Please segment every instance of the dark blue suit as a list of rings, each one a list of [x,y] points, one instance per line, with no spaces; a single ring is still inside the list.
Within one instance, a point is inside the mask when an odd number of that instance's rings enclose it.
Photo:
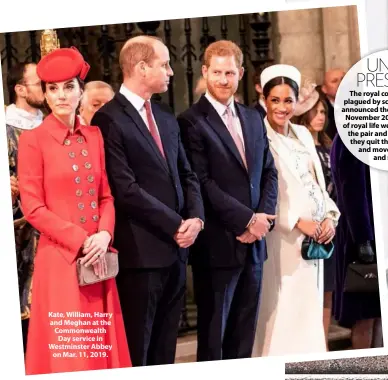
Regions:
[[[206,97],[202,96],[198,102],[178,117],[183,143],[192,166],[200,182],[205,209],[206,227],[190,250],[193,269],[195,295],[198,308],[198,360],[213,360],[250,357],[255,333],[262,275],[262,265],[266,257],[265,241],[257,241],[252,244],[242,244],[235,238],[243,233],[254,212],[271,214],[275,214],[277,199],[277,171],[270,151],[265,129],[260,114],[255,110],[237,103],[235,106],[243,131],[248,171],[246,170],[236,146],[222,119]]]
[[[178,326],[186,280],[187,249],[180,249],[173,238],[183,219],[198,217],[204,220],[203,205],[198,181],[188,162],[180,137],[179,126],[175,117],[166,106],[152,102],[152,111],[161,137],[166,159],[161,154],[142,118],[134,107],[121,93],[117,93],[114,98],[97,112],[92,120],[92,125],[97,125],[101,130],[104,138],[107,172],[116,208],[116,219],[114,245],[119,251],[120,272],[117,278],[117,282],[132,362],[136,366],[174,363]]]
[[[263,119],[265,118],[267,113],[263,106],[261,105],[259,101],[257,101],[254,105],[254,107],[261,115]]]

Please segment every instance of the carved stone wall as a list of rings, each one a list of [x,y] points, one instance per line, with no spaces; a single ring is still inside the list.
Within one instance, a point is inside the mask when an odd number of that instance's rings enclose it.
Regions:
[[[318,83],[322,82],[324,74],[330,68],[341,68],[346,71],[360,59],[359,37],[356,5],[346,7],[336,7],[277,12],[274,22],[273,33],[273,39],[274,53],[276,62],[294,65],[301,71],[304,78],[310,78]]]
[[[356,6],[274,12],[269,14],[268,20],[273,24],[269,27],[270,47],[270,58],[273,57],[275,63],[286,63],[294,65],[301,70],[304,77],[308,77],[320,83],[326,70],[332,67],[340,67],[346,70],[358,60],[360,56]],[[62,47],[73,45],[78,47],[92,66],[87,80],[104,80],[104,74],[107,74],[104,63],[110,65],[109,83],[117,90],[122,79],[118,63],[119,52],[127,37],[143,33],[137,24],[117,24],[107,26],[105,32],[101,26],[67,29],[56,29],[61,42]],[[191,67],[193,76],[192,85],[195,89],[196,80],[201,76],[201,38],[204,34],[203,18],[190,19],[190,34],[184,20],[171,20],[171,42],[175,49],[171,51],[174,78],[172,86],[174,94],[174,109],[177,114],[189,106],[188,62],[187,53],[188,34],[192,46]],[[31,60],[31,43],[32,39],[39,46],[40,31],[23,32],[0,34],[0,48],[2,59],[2,73],[5,101],[8,104],[8,92],[5,79],[8,65],[16,61]],[[208,18],[208,34],[216,39],[227,38],[241,45],[240,15]],[[253,28],[250,24],[255,15],[244,15],[245,36],[250,54],[244,57],[247,64],[246,78],[248,94],[247,104],[251,104],[255,98],[252,76],[254,71],[252,61],[258,60],[253,42],[254,34]],[[165,22],[161,21],[156,33],[160,37],[165,38]],[[105,40],[109,54],[102,54],[101,46]],[[14,50],[6,49],[6,39],[12,43]],[[170,96],[166,93],[161,96],[164,101],[168,102]],[[242,93],[243,83],[238,90]]]
[[[123,24],[106,26],[105,32],[101,26],[84,27],[68,29],[56,28],[61,47],[76,46],[91,65],[91,69],[86,80],[107,80],[112,86],[117,91],[121,83],[121,74],[118,62],[119,53],[124,43],[128,37],[143,34],[138,24],[131,24],[133,28],[130,34]],[[171,43],[175,48],[170,51],[171,63],[174,73],[172,85],[174,94],[174,108],[177,113],[181,112],[189,106],[189,90],[188,71],[192,72],[191,88],[195,88],[196,82],[201,75],[201,37],[203,37],[203,18],[190,19],[190,25],[183,19],[170,21],[171,33]],[[29,32],[0,34],[0,49],[2,53],[2,72],[4,87],[5,102],[8,103],[8,91],[5,80],[10,59],[12,66],[13,62],[26,60],[33,61],[27,51],[31,43],[31,36]],[[208,18],[209,34],[216,40],[227,38],[240,44],[239,15]],[[165,22],[161,21],[155,34],[165,40]],[[250,87],[248,103],[252,102],[254,98],[254,89]],[[247,23],[246,28],[246,40],[251,40],[251,31]],[[34,41],[39,44],[39,39],[42,31],[36,31]],[[7,39],[15,49],[5,51]],[[253,70],[252,66],[249,62],[247,75],[251,78]],[[106,53],[102,53],[101,45],[105,40],[107,48]],[[161,95],[164,101],[169,102],[169,95],[166,93]],[[104,77],[107,73],[105,69],[107,64],[109,68],[109,78]],[[249,23],[249,15],[244,19]],[[191,61],[189,66],[189,56]],[[190,42],[190,48],[187,47]]]

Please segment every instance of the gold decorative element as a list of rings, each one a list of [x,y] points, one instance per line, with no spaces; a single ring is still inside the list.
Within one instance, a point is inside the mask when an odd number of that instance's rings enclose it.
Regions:
[[[54,29],[47,29],[42,32],[40,43],[41,54],[41,58],[55,50],[60,48],[60,42]]]

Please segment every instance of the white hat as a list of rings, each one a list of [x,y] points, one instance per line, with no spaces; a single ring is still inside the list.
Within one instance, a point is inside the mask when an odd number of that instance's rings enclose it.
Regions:
[[[298,69],[293,66],[289,65],[281,64],[277,64],[267,67],[261,74],[261,86],[262,88],[271,80],[277,77],[286,77],[291,79],[297,83],[298,87],[300,87],[301,78],[301,74]]]

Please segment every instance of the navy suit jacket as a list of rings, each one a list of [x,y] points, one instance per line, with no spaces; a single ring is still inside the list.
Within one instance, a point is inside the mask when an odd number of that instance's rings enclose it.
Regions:
[[[91,124],[100,127],[104,139],[106,167],[111,190],[115,200],[116,218],[114,245],[119,250],[119,262],[122,267],[133,268],[159,268],[169,266],[179,258],[187,261],[187,249],[180,249],[173,238],[183,219],[198,217],[204,220],[203,204],[198,180],[187,159],[180,137],[179,125],[174,115],[167,106],[151,101],[152,110],[161,137],[166,159],[162,155],[142,118],[134,107],[121,93],[117,93],[111,101],[107,103],[94,115]]]
[[[200,182],[205,209],[206,226],[191,250],[192,263],[210,267],[237,267],[243,265],[246,259],[248,252],[252,252],[253,259],[257,262],[263,261],[267,258],[265,240],[259,241],[252,244],[242,244],[235,238],[244,232],[252,216],[253,212],[275,214],[278,191],[277,172],[269,146],[265,128],[260,115],[256,110],[235,102],[235,106],[243,131],[248,171],[246,170],[236,146],[222,119],[206,97],[202,96],[192,107],[178,116],[178,120],[181,130],[182,140],[192,167],[196,173]]]
[[[261,115],[263,119],[265,118],[267,113],[266,111],[261,104],[257,101],[254,105],[254,107]]]

